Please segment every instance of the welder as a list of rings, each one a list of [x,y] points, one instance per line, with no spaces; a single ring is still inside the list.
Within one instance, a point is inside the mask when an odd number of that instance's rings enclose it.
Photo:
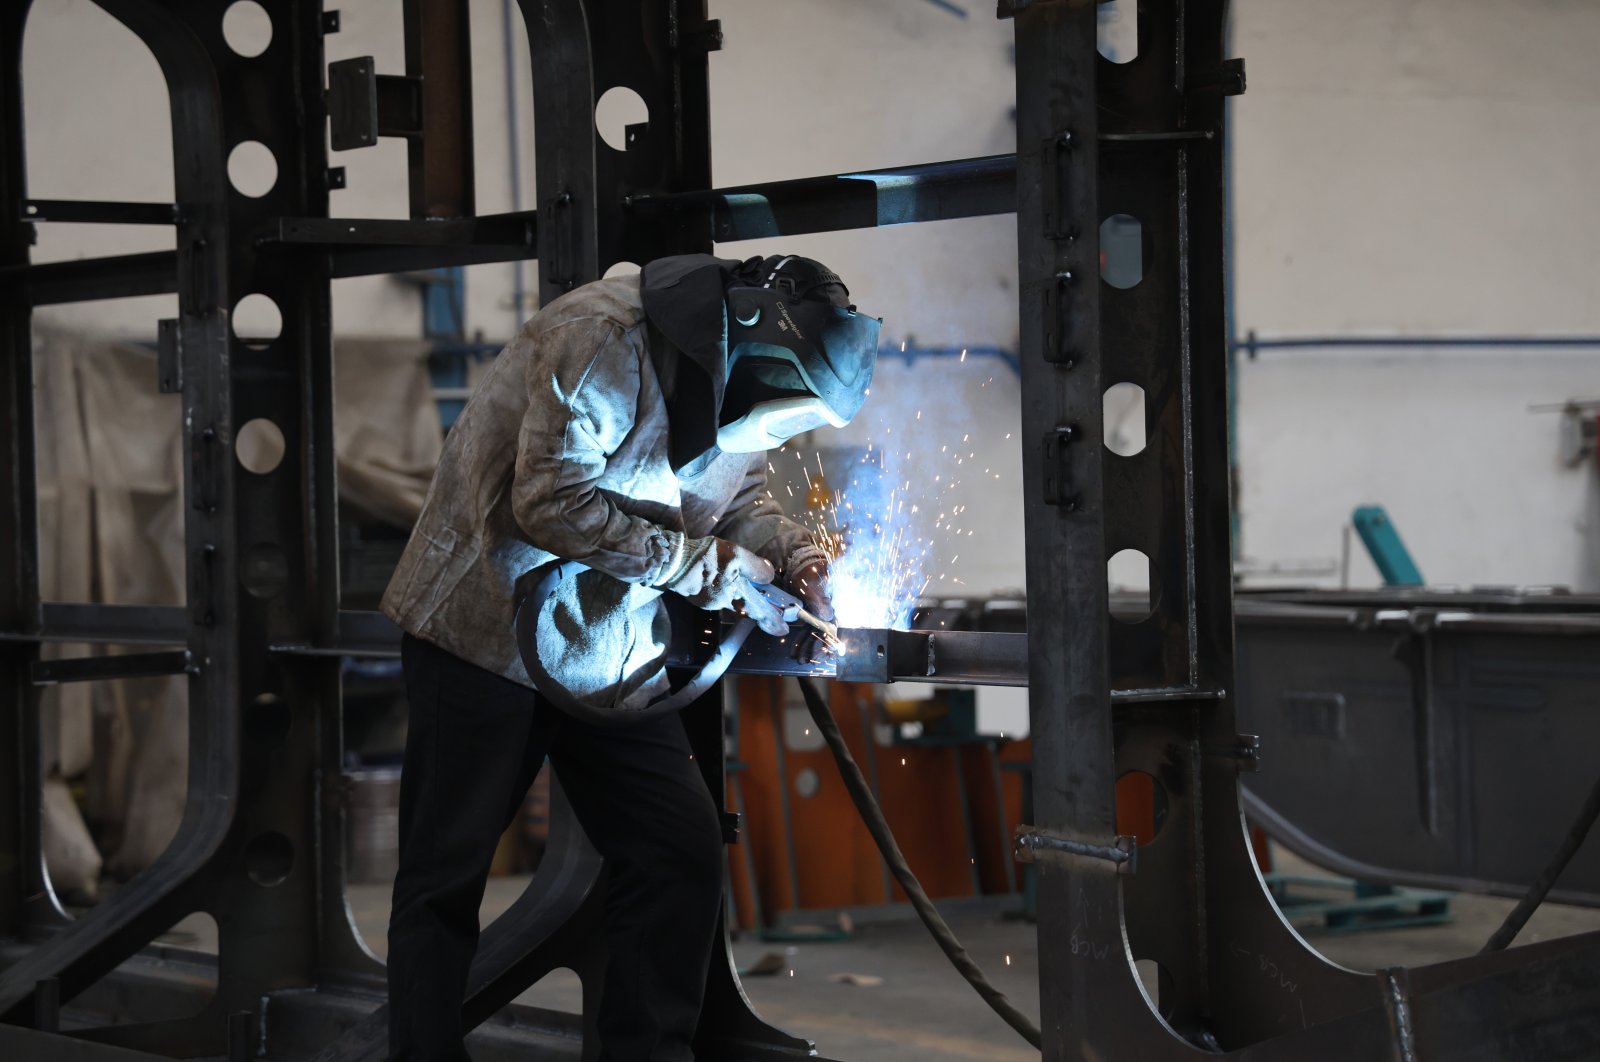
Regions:
[[[450,431],[424,507],[382,604],[404,632],[401,654],[410,714],[400,797],[400,859],[389,931],[390,1058],[464,1059],[461,1005],[479,931],[478,913],[493,852],[547,756],[583,829],[607,862],[606,973],[597,1020],[603,1059],[690,1060],[722,894],[721,826],[717,810],[668,695],[664,593],[705,609],[743,611],[770,635],[787,634],[785,619],[754,587],[778,582],[821,619],[831,619],[827,554],[768,494],[766,450],[810,429],[845,426],[861,406],[871,382],[880,322],[857,312],[841,279],[816,261],[791,255],[738,261],[691,254],[656,260],[637,274],[591,282],[549,303],[498,356]],[[581,574],[569,579],[540,578],[564,565]],[[526,637],[518,652],[518,609]]]

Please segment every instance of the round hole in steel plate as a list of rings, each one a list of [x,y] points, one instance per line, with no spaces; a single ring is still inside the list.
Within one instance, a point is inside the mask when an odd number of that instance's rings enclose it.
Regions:
[[[231,323],[235,336],[248,347],[259,350],[265,349],[281,336],[283,327],[282,313],[276,301],[262,293],[256,292],[244,295],[234,306],[231,316]]]
[[[223,36],[230,49],[242,57],[251,58],[262,54],[272,42],[273,30],[271,18],[262,6],[254,0],[238,0],[227,8],[222,20]]]
[[[1104,445],[1114,454],[1125,457],[1131,457],[1143,451],[1147,444],[1144,388],[1130,382],[1122,382],[1110,386],[1103,395]]]
[[[1152,959],[1143,958],[1135,960],[1135,968],[1142,986],[1151,1003],[1162,1017],[1170,1017],[1172,1010],[1172,995],[1173,983],[1171,975],[1164,966]]]
[[[1138,0],[1100,0],[1097,10],[1097,50],[1101,56],[1110,62],[1120,64],[1131,62],[1139,55]]]
[[[265,692],[256,696],[245,708],[243,720],[243,732],[245,744],[252,747],[260,747],[277,744],[287,737],[291,726],[292,714],[288,705],[276,693]]]
[[[1107,567],[1112,617],[1121,622],[1130,624],[1142,622],[1150,617],[1155,609],[1158,598],[1155,568],[1146,554],[1134,549],[1118,550],[1108,561]]]
[[[634,89],[623,86],[614,86],[601,95],[596,105],[595,114],[596,128],[602,140],[610,147],[618,151],[627,151],[629,139],[627,133],[629,126],[645,123],[649,121],[649,108],[643,97]]]
[[[1142,223],[1131,215],[1118,213],[1106,218],[1100,226],[1100,254],[1102,279],[1113,288],[1124,290],[1136,287],[1145,277],[1149,255]]]
[[[247,140],[236,145],[230,152],[227,163],[228,177],[233,186],[240,194],[253,198],[262,197],[272,190],[278,178],[278,166],[273,152],[264,144],[258,141]]]
[[[1151,774],[1138,770],[1131,770],[1119,776],[1114,789],[1117,829],[1118,835],[1133,837],[1140,847],[1147,845],[1158,836],[1166,820],[1168,812],[1168,797],[1164,785]]]
[[[280,465],[286,450],[286,445],[281,429],[273,422],[264,418],[255,418],[239,428],[235,442],[235,450],[240,464],[248,471],[262,475],[270,473]]]
[[[255,597],[265,599],[277,596],[286,587],[288,579],[288,563],[282,547],[272,543],[259,543],[247,548],[241,560],[241,581],[248,593]]]
[[[294,866],[295,850],[288,838],[276,831],[267,831],[257,835],[249,842],[244,855],[244,864],[246,872],[252,881],[263,887],[274,887],[287,879]]]

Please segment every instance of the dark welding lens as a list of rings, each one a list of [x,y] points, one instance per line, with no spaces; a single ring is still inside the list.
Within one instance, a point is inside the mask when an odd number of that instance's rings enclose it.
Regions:
[[[834,307],[828,307],[829,312],[822,320],[821,344],[831,367],[842,385],[853,386],[864,371],[869,373],[875,361],[881,322],[874,318]]]

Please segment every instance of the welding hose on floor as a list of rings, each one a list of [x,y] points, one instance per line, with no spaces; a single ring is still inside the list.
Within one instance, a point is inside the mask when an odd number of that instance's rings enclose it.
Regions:
[[[811,716],[833,754],[843,781],[859,813],[887,864],[929,932],[957,970],[999,1016],[1035,1048],[1041,1048],[1041,1032],[1006,996],[991,984],[946,923],[910,869],[864,776],[845,743],[824,696],[812,680],[796,678]]]
[[[1600,817],[1600,779],[1597,779],[1577,817],[1571,825],[1551,860],[1480,951],[1483,954],[1505,949],[1544,901],[1562,872],[1582,845],[1590,829]]]

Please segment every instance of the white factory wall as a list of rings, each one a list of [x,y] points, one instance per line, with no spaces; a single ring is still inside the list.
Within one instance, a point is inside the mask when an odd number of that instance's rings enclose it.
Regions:
[[[1600,166],[1600,85],[1592,55],[1600,36],[1600,5],[1552,0],[1411,0],[1326,4],[1305,0],[1237,0],[1234,51],[1248,60],[1249,93],[1235,102],[1237,323],[1262,335],[1600,334],[1600,206],[1593,179]],[[1528,412],[1529,405],[1600,396],[1600,352],[1267,353],[1241,366],[1239,431],[1244,553],[1256,561],[1332,560],[1340,554],[1340,528],[1357,504],[1385,504],[1429,581],[1454,584],[1560,584],[1600,591],[1600,509],[1594,466],[1566,469],[1558,459],[1558,417]],[[1380,582],[1357,544],[1350,577],[1357,586]]]
[[[1600,88],[1588,53],[1600,35],[1600,9],[1586,3],[1540,2],[1237,0],[1235,52],[1248,60],[1251,92],[1235,102],[1238,326],[1268,335],[1600,332],[1593,176],[1600,168]],[[1593,354],[1522,354],[1269,354],[1241,368],[1239,433],[1245,553],[1257,562],[1334,561],[1350,509],[1368,501],[1388,505],[1430,579],[1454,583],[1562,583],[1597,588],[1595,472],[1564,469],[1556,459],[1556,418],[1525,412],[1529,404],[1600,393]],[[713,0],[728,46],[712,57],[716,181],[731,183],[992,153],[1012,148],[1010,26],[973,1],[964,20],[921,0]],[[37,0],[25,48],[31,194],[43,198],[165,199],[171,195],[170,134],[160,73],[129,33],[88,0]],[[849,276],[861,304],[886,317],[886,336],[911,343],[1015,346],[1014,221],[1008,217],[784,240],[781,247],[819,256]],[[1021,583],[1020,483],[1014,426],[1018,382],[996,361],[885,363],[873,399],[881,417],[905,416],[898,404],[942,411],[912,440],[926,447],[957,431],[972,436],[974,463],[1002,477],[968,484],[975,536],[943,554],[973,593],[1012,588]],[[501,0],[474,0],[477,202],[483,212],[512,208]],[[335,154],[350,180],[332,203],[340,216],[402,217],[406,209],[403,145]],[[341,334],[413,336],[421,324],[415,291],[391,279],[339,281],[335,319]],[[346,0],[329,59],[373,53],[381,71],[402,68],[397,6],[388,0]],[[41,225],[39,260],[170,247],[165,229]],[[503,338],[520,318],[510,265],[469,269],[467,328]],[[149,298],[50,310],[46,316],[98,331],[147,336],[172,300]],[[524,94],[518,124],[521,206],[533,206],[532,122]],[[520,15],[511,14],[517,84],[529,83]],[[1370,585],[1377,574],[1357,555],[1350,577]],[[724,254],[761,254],[780,245],[724,245]]]
[[[1600,374],[1594,353],[1491,355],[1475,352],[1431,352],[1390,356],[1341,351],[1326,355],[1264,356],[1241,372],[1245,549],[1248,556],[1335,565],[1341,555],[1341,525],[1363,501],[1384,504],[1427,581],[1435,585],[1564,585],[1591,591],[1600,589],[1600,480],[1592,459],[1579,468],[1566,468],[1558,458],[1556,415],[1528,412],[1528,403],[1579,395],[1600,396]],[[1354,586],[1378,586],[1382,578],[1356,539],[1350,552],[1349,581]],[[1330,573],[1319,582],[1336,586],[1339,576]]]

